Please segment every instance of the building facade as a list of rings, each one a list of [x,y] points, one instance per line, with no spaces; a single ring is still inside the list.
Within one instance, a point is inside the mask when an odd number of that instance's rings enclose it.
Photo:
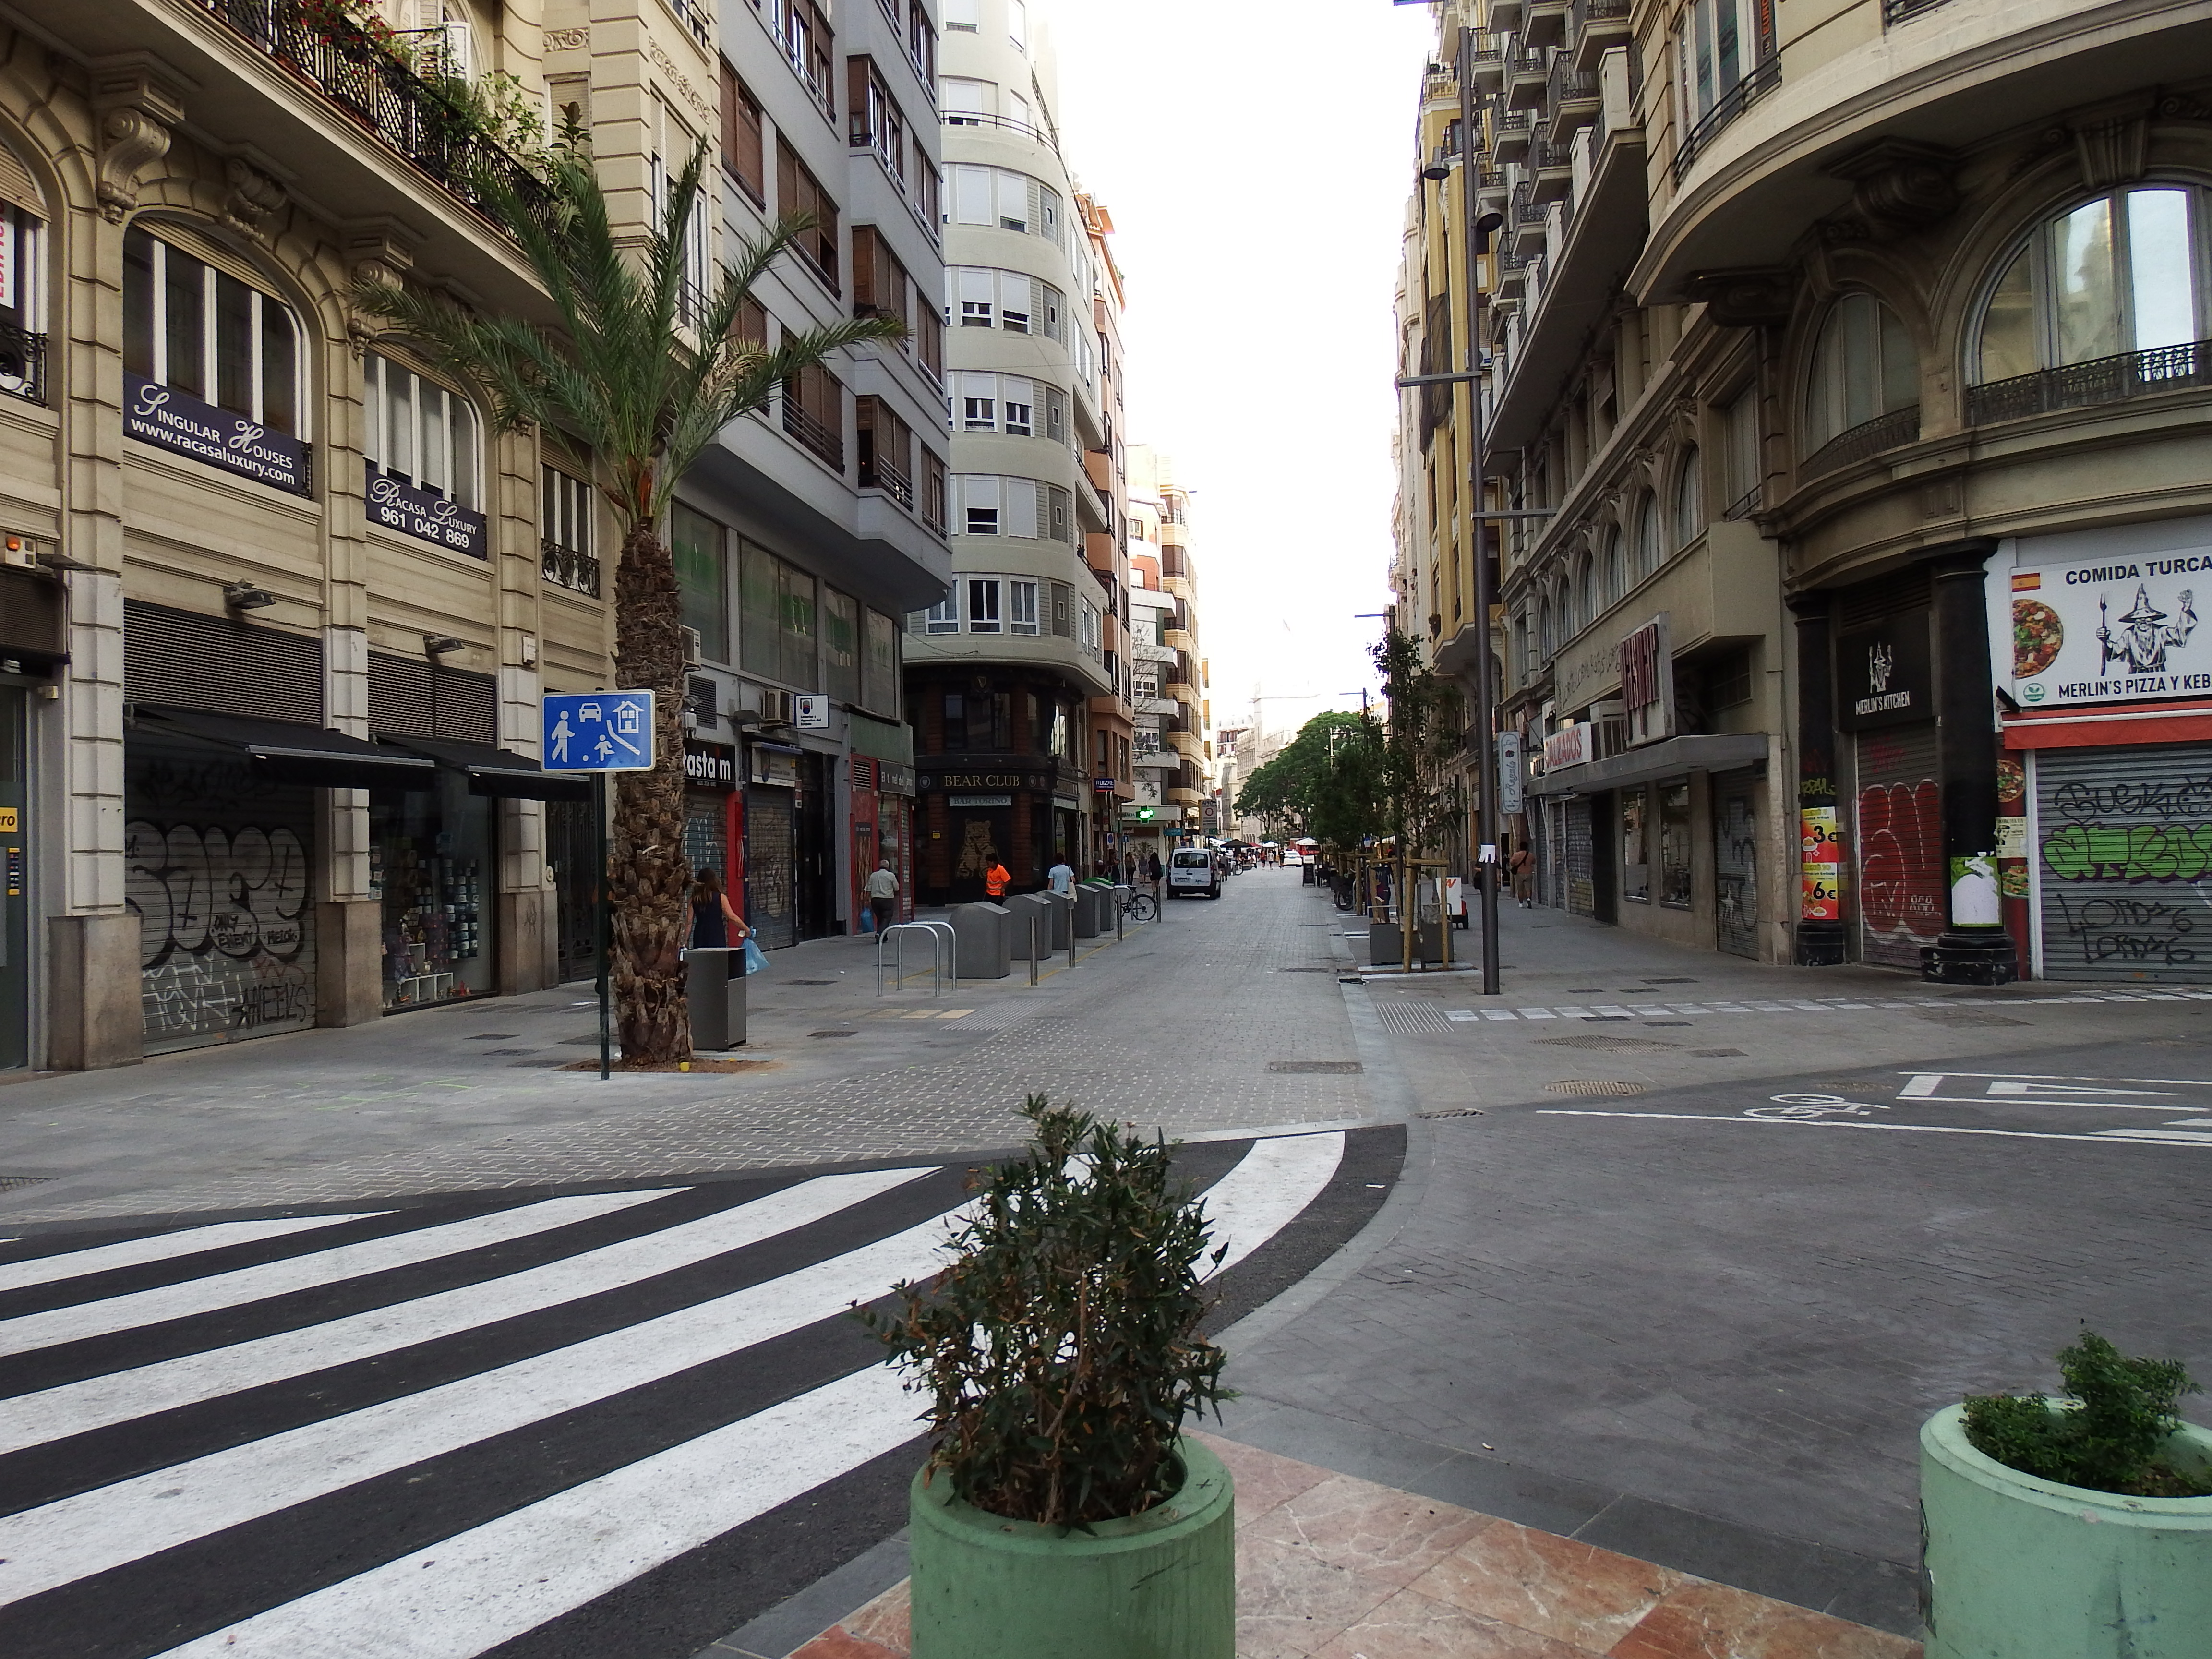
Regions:
[[[945,10],[940,94],[945,124],[946,355],[952,422],[950,525],[954,580],[949,594],[908,617],[906,688],[917,745],[917,893],[932,903],[981,898],[994,860],[1006,865],[1016,891],[1040,887],[1057,858],[1086,873],[1109,851],[1113,809],[1127,772],[1103,744],[1129,728],[1118,641],[1124,568],[1113,455],[1121,362],[1105,357],[1119,287],[1104,246],[1110,220],[1076,194],[1053,121],[1051,61],[1019,0],[957,0]]]
[[[1475,20],[1483,198],[1503,216],[1479,313],[1488,506],[1549,516],[1508,521],[1498,621],[1506,731],[1532,758],[1524,817],[1547,902],[1658,935],[1769,960],[1870,963],[1948,979],[2193,977],[2193,934],[2211,921],[2187,860],[2143,852],[2203,841],[2212,665],[2188,589],[2212,546],[2198,448],[2212,395],[2206,92],[2174,71],[2201,58],[2208,25],[2184,6],[2149,6],[2116,21],[2065,8],[1951,0],[1826,7],[1493,3]]]
[[[1135,785],[1126,814],[1131,848],[1142,859],[1165,855],[1178,841],[1201,834],[1204,806],[1211,796],[1211,746],[1205,664],[1199,645],[1197,570],[1191,553],[1190,496],[1176,482],[1171,457],[1139,444],[1130,450],[1131,647],[1135,696]]]

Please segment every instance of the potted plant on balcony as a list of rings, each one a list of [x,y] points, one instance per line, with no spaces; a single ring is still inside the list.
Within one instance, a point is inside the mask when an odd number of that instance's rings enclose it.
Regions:
[[[2175,1408],[2184,1395],[2199,1392],[2179,1362],[2124,1357],[2107,1340],[2087,1332],[2057,1357],[2069,1398],[2054,1402],[2043,1395],[1972,1397],[1933,1416],[1922,1429],[1922,1488],[1928,1659],[2202,1659],[2212,1645],[2212,1432],[2180,1420]]]
[[[1180,1434],[1186,1416],[1229,1397],[1218,1382],[1224,1356],[1196,1330],[1207,1305],[1200,1281],[1210,1230],[1200,1203],[1172,1179],[1170,1146],[1030,1096],[1024,1110],[1036,1129],[1030,1156],[979,1175],[973,1203],[950,1242],[951,1265],[932,1285],[902,1285],[895,1313],[861,1315],[932,1403],[925,1415],[935,1443],[910,1489],[912,1659],[1232,1659],[1235,1644],[1233,1498],[1229,1474],[1208,1449]]]

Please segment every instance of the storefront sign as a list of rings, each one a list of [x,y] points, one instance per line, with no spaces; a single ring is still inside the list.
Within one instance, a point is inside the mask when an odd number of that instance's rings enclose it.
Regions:
[[[939,775],[924,775],[920,781],[923,790],[980,789],[984,790],[1012,789],[1044,790],[1052,787],[1051,775],[992,772],[950,772]]]
[[[424,541],[480,558],[488,557],[487,520],[483,514],[463,509],[451,501],[383,474],[374,462],[366,462],[366,507],[371,522]]]
[[[1619,647],[1620,678],[1627,726],[1627,741],[1632,745],[1663,740],[1675,735],[1673,670],[1668,617],[1663,613],[1620,641]]]
[[[1801,808],[1801,920],[1806,921],[1840,921],[1843,854],[1838,811],[1834,806]]]
[[[286,434],[272,432],[246,418],[215,407],[176,389],[126,372],[126,433],[129,437],[173,451],[293,493],[309,493],[309,446]]]
[[[1012,796],[1006,794],[987,795],[955,795],[948,797],[948,805],[957,808],[1006,807],[1012,805]]]
[[[1543,751],[1545,771],[1549,772],[1585,763],[1594,758],[1595,726],[1585,723],[1568,726],[1545,738]]]
[[[684,744],[684,763],[687,783],[695,787],[721,790],[734,788],[736,778],[736,751],[732,746],[688,740]]]
[[[1839,724],[1845,730],[1867,730],[1922,721],[1934,717],[1929,642],[1929,614],[1924,608],[1841,635],[1838,646]]]
[[[1112,793],[1116,787],[1116,781],[1110,777],[1094,779],[1094,790],[1098,793]]]
[[[878,788],[884,793],[911,797],[916,793],[916,778],[914,768],[895,763],[880,761],[877,764]]]
[[[750,754],[750,782],[794,788],[799,784],[797,755],[780,751],[755,748]]]
[[[2015,570],[2011,574],[2013,697],[2025,708],[2049,708],[2085,703],[2212,696],[2212,635],[2199,640],[2192,594],[2197,583],[2212,580],[2212,552],[2197,551],[2110,558]]]
[[[1521,734],[1516,730],[1500,732],[1497,739],[1498,753],[1498,801],[1500,812],[1510,814],[1524,811],[1524,775]]]
[[[828,730],[830,725],[829,696],[818,694],[799,694],[793,696],[793,724],[797,728],[805,730]]]

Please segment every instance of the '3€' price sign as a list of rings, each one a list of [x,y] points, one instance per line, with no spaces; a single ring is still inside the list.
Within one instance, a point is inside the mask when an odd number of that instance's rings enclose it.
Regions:
[[[652,769],[654,763],[654,693],[648,690],[615,690],[581,694],[546,694],[543,699],[542,765],[549,773]]]

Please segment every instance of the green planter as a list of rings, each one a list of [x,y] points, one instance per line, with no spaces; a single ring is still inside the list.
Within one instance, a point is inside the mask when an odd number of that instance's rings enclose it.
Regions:
[[[1228,1471],[1204,1446],[1185,1440],[1181,1448],[1187,1479],[1175,1498],[1139,1516],[1097,1523],[1087,1532],[993,1516],[950,1496],[943,1475],[931,1489],[917,1474],[910,1491],[912,1659],[1235,1659],[1235,1552],[1233,1490]]]
[[[1962,1407],[1954,1406],[1929,1419],[1921,1433],[1922,1501],[1929,1631],[1926,1659],[2206,1659],[2212,1655],[2212,1498],[2133,1498],[2051,1482],[2017,1472],[1976,1450],[1966,1439]],[[2177,1468],[2212,1470],[2212,1431],[2185,1424],[2168,1443],[2166,1458]]]

